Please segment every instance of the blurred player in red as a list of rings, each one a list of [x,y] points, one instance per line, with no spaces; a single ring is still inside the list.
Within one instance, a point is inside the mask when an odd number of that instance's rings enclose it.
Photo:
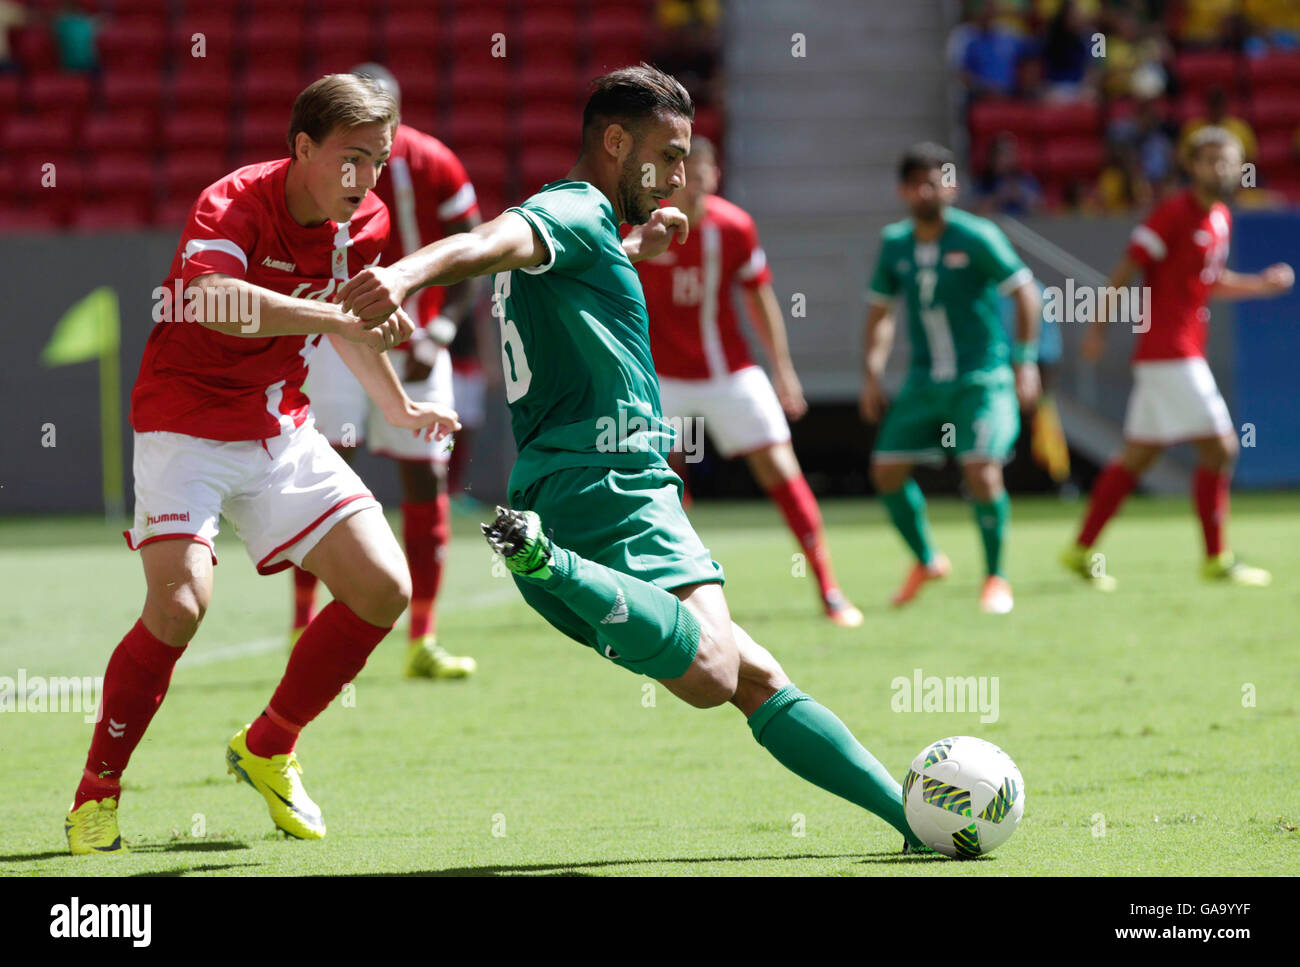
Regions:
[[[306,628],[264,713],[229,740],[229,769],[264,795],[276,826],[298,838],[319,839],[326,834],[320,810],[303,789],[294,748],[298,735],[356,675],[410,602],[410,578],[402,553],[376,499],[315,428],[302,387],[311,351],[327,336],[387,419],[411,435],[432,436],[459,428],[451,408],[408,398],[384,353],[414,331],[404,311],[372,328],[330,301],[353,273],[378,262],[388,240],[388,210],[371,191],[390,153],[398,106],[377,84],[349,75],[330,75],[305,88],[295,102],[288,131],[292,157],[243,167],[203,190],[188,216],[165,284],[155,292],[155,318],[133,392],[135,519],[126,542],[140,553],[148,588],[142,616],[113,652],[104,677],[101,705],[83,775],[64,826],[72,854],[122,852],[117,816],[123,770],[165,696],[173,669],[199,625],[211,599],[219,516],[225,515],[263,575],[298,564],[323,579],[335,598]]]
[[[662,255],[637,263],[648,308],[652,351],[659,380],[664,419],[674,421],[699,417],[724,458],[744,456],[758,484],[777,504],[812,566],[826,615],[839,626],[856,627],[863,623],[862,613],[847,600],[835,581],[819,508],[794,454],[787,418],[798,420],[808,409],[790,357],[782,313],[771,285],[772,274],[750,215],[718,195],[719,170],[713,145],[705,137],[695,136],[687,162],[686,185],[670,200],[688,216],[691,230],[686,240]],[[740,284],[753,327],[773,367],[774,385],[752,360],[732,304],[733,286]],[[677,470],[683,472],[681,454],[673,453]]]
[[[1294,283],[1293,268],[1281,262],[1253,275],[1226,270],[1231,226],[1230,202],[1241,184],[1242,148],[1235,136],[1221,127],[1206,127],[1190,138],[1188,157],[1193,186],[1161,203],[1132,233],[1127,250],[1108,283],[1113,288],[1125,288],[1141,273],[1151,291],[1150,312],[1133,358],[1134,387],[1128,403],[1122,452],[1097,477],[1078,539],[1063,552],[1062,563],[1100,590],[1113,590],[1117,583],[1091,551],[1100,533],[1144,473],[1168,446],[1189,440],[1196,448],[1199,462],[1193,478],[1193,502],[1201,523],[1206,548],[1202,577],[1247,586],[1264,586],[1271,580],[1269,572],[1242,564],[1228,548],[1224,534],[1228,515],[1231,468],[1239,449],[1234,428],[1205,357],[1210,300],[1273,296],[1289,291]],[[1103,354],[1106,332],[1105,299],[1098,299],[1099,313],[1083,343],[1084,356],[1095,363]]]
[[[325,344],[311,359],[307,389],[318,428],[349,464],[363,439],[373,452],[396,461],[403,493],[403,537],[413,586],[404,672],[408,677],[464,678],[476,671],[475,659],[451,655],[437,643],[434,606],[450,531],[447,467],[452,440],[427,441],[393,429],[373,407],[360,384],[338,354]],[[475,193],[463,166],[449,148],[434,138],[402,123],[397,127],[388,168],[374,190],[388,208],[392,222],[390,238],[380,263],[386,265],[444,236],[470,230],[481,223]],[[404,308],[417,328],[410,341],[392,350],[388,356],[410,398],[453,406],[452,362],[447,348],[461,323],[470,319],[477,290],[473,279],[448,287],[428,287],[412,297]],[[316,575],[295,567],[292,641],[296,641],[315,614]],[[400,105],[400,91],[394,76],[379,64],[363,64],[351,72],[374,79]]]

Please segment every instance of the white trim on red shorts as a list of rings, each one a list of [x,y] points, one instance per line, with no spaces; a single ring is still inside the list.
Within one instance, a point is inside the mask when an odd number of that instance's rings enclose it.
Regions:
[[[218,559],[213,544],[207,539],[197,534],[177,532],[151,536],[142,541],[138,545],[134,543],[129,529],[122,532],[130,551],[136,551],[148,544],[161,541],[176,539],[186,539],[203,545],[207,547],[212,558],[212,562],[214,566],[218,564]]]

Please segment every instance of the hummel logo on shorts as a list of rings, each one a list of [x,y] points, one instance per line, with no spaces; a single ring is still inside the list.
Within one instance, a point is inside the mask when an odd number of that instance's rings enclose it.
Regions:
[[[626,600],[623,592],[620,588],[617,592],[614,604],[610,612],[601,620],[601,624],[627,623],[629,616]]]

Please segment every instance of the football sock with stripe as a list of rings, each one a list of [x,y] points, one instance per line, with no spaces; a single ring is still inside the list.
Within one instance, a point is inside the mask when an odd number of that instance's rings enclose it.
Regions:
[[[804,476],[800,475],[783,482],[767,493],[780,509],[789,527],[807,556],[808,561],[818,582],[822,598],[837,588],[824,532],[823,522],[817,502]]]
[[[934,559],[935,554],[927,518],[925,498],[914,480],[909,479],[899,491],[879,495],[893,524],[921,564],[929,565]]]
[[[832,712],[791,684],[778,691],[750,716],[748,723],[756,740],[784,766],[802,778],[877,815],[896,829],[913,845],[921,845],[905,819],[901,786]]]
[[[986,502],[976,501],[972,502],[975,519],[980,532],[984,550],[987,575],[1005,576],[1002,567],[1002,551],[1006,532],[1010,516],[1010,502],[1008,493],[1004,490],[992,500]]]
[[[435,601],[441,581],[443,559],[450,536],[450,502],[447,493],[442,493],[433,501],[402,502],[404,544],[412,581],[412,592],[410,610],[410,640],[418,640],[436,631]]]
[[[293,751],[298,732],[320,714],[339,693],[363,668],[369,655],[391,629],[370,624],[337,599],[322,609],[304,631],[289,659],[285,673],[263,715],[253,722],[245,739],[253,755],[268,757]]]
[[[551,577],[538,583],[598,631],[620,657],[629,661],[644,661],[654,657],[679,638],[692,655],[699,642],[700,628],[698,621],[675,595],[647,582],[585,559],[566,549],[552,544],[550,561]]]
[[[187,646],[171,647],[150,633],[141,619],[136,622],[111,655],[103,680],[98,720],[95,724],[83,777],[74,798],[74,809],[80,807],[85,801],[120,795],[121,775],[165,696],[175,664]]]

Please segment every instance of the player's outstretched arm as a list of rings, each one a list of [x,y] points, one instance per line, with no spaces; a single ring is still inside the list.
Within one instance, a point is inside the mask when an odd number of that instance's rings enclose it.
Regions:
[[[807,412],[807,404],[789,352],[787,333],[780,305],[770,283],[765,283],[752,289],[744,289],[746,306],[751,323],[759,340],[773,367],[774,388],[785,413],[792,421],[800,418]]]
[[[1084,337],[1081,346],[1082,353],[1085,359],[1091,362],[1098,362],[1104,354],[1106,334],[1108,299],[1097,299],[1096,315]],[[1130,255],[1124,255],[1112,272],[1106,284],[1111,291],[1128,288],[1141,271],[1139,264]],[[1149,324],[1149,320],[1135,320],[1130,321],[1136,324]]]
[[[860,414],[867,422],[878,423],[883,415],[886,403],[883,387],[883,376],[893,340],[894,322],[890,304],[886,302],[872,302],[867,315],[864,360],[864,384],[859,403]]]
[[[409,398],[386,355],[340,335],[331,334],[329,338],[340,357],[356,377],[390,425],[425,432],[426,438],[440,438],[461,428],[456,413],[451,408],[429,403],[416,403]]]
[[[1276,263],[1260,272],[1251,274],[1236,273],[1226,269],[1222,271],[1213,291],[1213,297],[1220,299],[1240,299],[1270,297],[1286,293],[1294,286],[1294,271],[1288,263]]]
[[[185,304],[174,318],[197,323],[215,331],[242,338],[268,338],[285,335],[325,333],[334,333],[381,351],[396,345],[408,337],[413,326],[404,316],[369,326],[343,312],[338,306],[322,301],[292,297],[221,273],[211,273],[195,278],[185,290]]]
[[[548,248],[522,215],[506,212],[468,232],[447,237],[422,248],[387,267],[370,267],[355,275],[340,290],[338,298],[342,308],[368,321],[386,318],[402,305],[411,292],[428,285],[450,285],[469,278],[543,264],[549,256]]]

